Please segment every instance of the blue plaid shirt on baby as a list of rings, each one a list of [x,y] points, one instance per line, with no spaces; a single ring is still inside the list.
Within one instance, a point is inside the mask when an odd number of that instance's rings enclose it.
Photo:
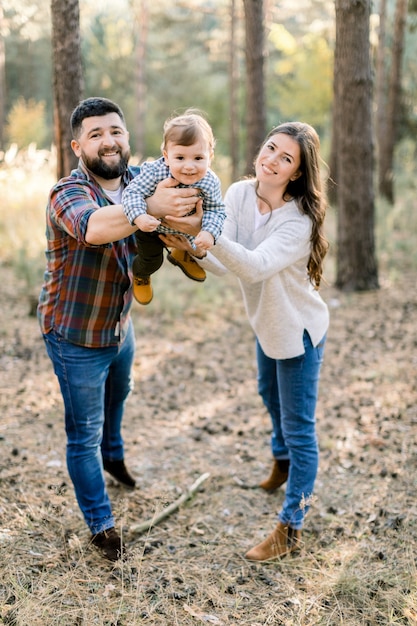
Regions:
[[[141,165],[140,173],[134,178],[124,190],[122,200],[123,209],[127,218],[132,225],[137,217],[147,212],[146,198],[153,195],[159,182],[171,176],[169,168],[165,163],[164,158],[160,157],[157,161],[147,161]],[[207,231],[213,235],[215,242],[220,236],[225,218],[225,207],[222,197],[220,180],[214,172],[209,169],[204,177],[192,185],[179,184],[178,187],[189,187],[198,188],[203,201],[203,214],[201,230]],[[184,235],[184,233],[161,224],[155,232],[170,234],[179,234]],[[192,242],[193,237],[186,235]]]

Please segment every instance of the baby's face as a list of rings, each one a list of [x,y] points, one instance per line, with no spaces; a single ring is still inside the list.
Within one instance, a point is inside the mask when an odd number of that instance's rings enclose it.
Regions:
[[[170,169],[171,174],[178,182],[188,185],[194,184],[203,178],[210,166],[212,155],[209,146],[202,142],[197,142],[189,146],[184,146],[178,145],[172,142],[168,142],[166,148],[163,152],[165,162]]]

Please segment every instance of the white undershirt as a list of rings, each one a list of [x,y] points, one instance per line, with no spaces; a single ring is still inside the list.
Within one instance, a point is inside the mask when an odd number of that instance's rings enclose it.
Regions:
[[[106,195],[111,199],[113,203],[117,205],[121,204],[122,199],[123,187],[122,183],[117,190],[105,190]]]

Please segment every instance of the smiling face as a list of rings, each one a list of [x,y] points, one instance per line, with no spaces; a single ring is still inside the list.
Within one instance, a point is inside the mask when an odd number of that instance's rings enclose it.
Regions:
[[[87,117],[83,120],[80,134],[70,143],[76,156],[82,159],[87,168],[99,179],[110,180],[119,178],[125,171],[130,157],[129,134],[118,114],[113,112],[105,115]]]
[[[301,155],[299,143],[288,135],[283,133],[277,133],[268,138],[262,147],[256,160],[255,165],[256,179],[262,184],[286,188],[288,183],[295,180],[301,176],[300,166],[301,164]]]
[[[177,145],[175,142],[168,141],[163,152],[166,165],[170,168],[171,175],[178,181],[183,184],[188,185],[195,184],[204,177],[211,163],[212,153],[208,145],[203,141],[198,141],[188,146]]]

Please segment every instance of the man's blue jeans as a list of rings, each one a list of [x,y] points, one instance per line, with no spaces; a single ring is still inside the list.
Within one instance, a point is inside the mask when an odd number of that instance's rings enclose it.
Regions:
[[[124,451],[121,427],[125,400],[132,388],[132,377],[131,372],[134,358],[135,342],[132,321],[130,327],[122,345],[100,348],[88,348],[71,343],[52,331],[44,336],[47,352],[52,361],[55,373],[59,381],[65,409],[65,425],[67,437],[67,466],[74,487],[77,500],[86,522],[93,534],[106,530],[114,526],[114,520],[104,478],[102,457],[111,460],[121,460],[124,456]]]
[[[267,357],[257,341],[258,385],[258,391],[271,417],[273,430],[271,440],[272,454],[275,459],[289,459],[290,463],[285,498],[282,509],[278,516],[280,521],[296,529],[301,529],[310,503],[318,468],[318,447],[315,414],[318,392],[318,384],[326,337],[324,337],[317,347],[313,347],[308,333],[304,331],[304,339],[305,354],[291,359],[277,360]]]

